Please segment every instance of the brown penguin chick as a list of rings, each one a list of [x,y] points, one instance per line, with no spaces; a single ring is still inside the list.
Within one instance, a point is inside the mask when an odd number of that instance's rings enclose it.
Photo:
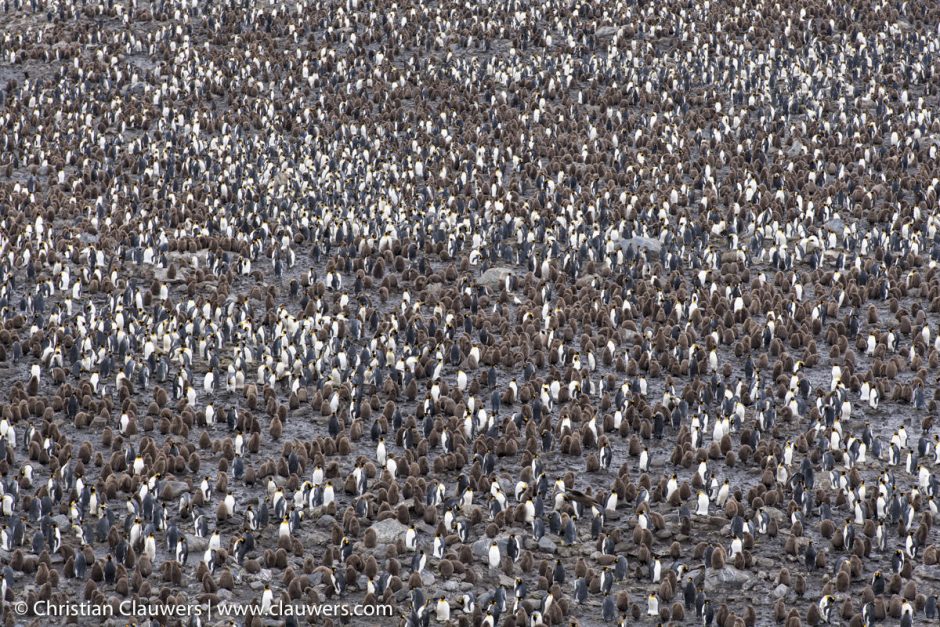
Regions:
[[[681,545],[678,541],[674,541],[670,546],[669,553],[670,557],[674,559],[678,559],[681,557],[682,553],[681,549]]]
[[[715,620],[717,624],[723,625],[730,615],[730,611],[726,603],[721,603],[717,609],[715,613]]]
[[[799,596],[804,596],[806,589],[806,581],[804,575],[798,574],[794,582],[794,589],[795,593]]]
[[[800,520],[795,520],[791,526],[791,535],[794,537],[802,537],[803,533],[803,526]]]
[[[49,569],[44,563],[40,563],[35,576],[34,581],[37,586],[42,586],[48,582],[49,578]]]
[[[683,604],[679,602],[674,602],[671,608],[671,613],[670,620],[674,622],[683,622],[685,619],[685,610]]]
[[[91,601],[98,593],[96,582],[92,579],[88,579],[85,584],[83,591],[82,598],[87,601]]]
[[[847,597],[843,602],[840,613],[840,615],[843,620],[850,620],[856,614],[853,603],[851,597]]]
[[[225,568],[220,571],[218,582],[218,587],[223,589],[230,590],[234,590],[235,586],[234,579],[232,573],[229,569]]]
[[[897,595],[893,595],[890,600],[886,611],[888,616],[894,619],[899,619],[902,614],[903,599]]]
[[[925,565],[931,566],[937,564],[940,559],[940,554],[936,545],[931,545],[926,548],[923,555],[923,561]]]
[[[450,560],[442,559],[439,565],[439,571],[442,578],[446,580],[453,576],[454,570],[454,564]]]
[[[672,585],[672,583],[668,577],[660,581],[659,588],[659,598],[663,603],[667,603],[672,600],[672,598],[674,595]]]
[[[523,573],[528,573],[532,571],[533,565],[533,554],[529,551],[524,551],[519,561],[520,567]]]
[[[713,570],[720,570],[724,568],[726,563],[726,555],[723,547],[719,546],[712,551],[711,560],[711,566]]]
[[[757,623],[757,617],[755,609],[752,605],[748,605],[745,611],[744,622],[745,627],[754,627]]]
[[[816,626],[823,622],[824,622],[821,616],[818,604],[814,603],[811,603],[808,608],[807,613],[807,623],[812,626]]]
[[[628,592],[622,589],[616,596],[615,602],[617,609],[621,612],[625,612],[629,609],[630,605],[630,600]]]

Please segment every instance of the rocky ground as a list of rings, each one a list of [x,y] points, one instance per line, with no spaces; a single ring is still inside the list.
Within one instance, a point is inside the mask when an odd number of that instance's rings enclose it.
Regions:
[[[4,624],[146,624],[145,618],[37,617],[34,603],[262,604],[269,586],[275,598],[297,603],[391,604],[395,618],[316,619],[318,624],[618,624],[935,624],[940,573],[936,516],[940,327],[936,90],[937,8],[929,3],[742,3],[524,2],[34,2],[5,2],[0,35],[0,349]],[[284,623],[269,615],[234,621],[251,625]],[[683,602],[687,582],[709,605]],[[187,539],[188,559],[178,564],[175,537]],[[316,497],[329,481],[336,491],[332,505]],[[697,515],[699,489],[709,495],[708,513]],[[530,498],[544,530],[525,519]],[[441,558],[432,555],[436,535],[447,542]],[[291,532],[282,538],[281,495]],[[379,436],[395,464],[379,459]],[[489,564],[494,540],[502,558]]]

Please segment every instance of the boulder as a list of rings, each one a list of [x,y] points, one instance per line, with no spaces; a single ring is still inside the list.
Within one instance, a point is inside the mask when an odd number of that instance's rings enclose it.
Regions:
[[[477,283],[482,286],[492,290],[496,290],[501,289],[505,284],[505,279],[514,272],[509,268],[505,267],[494,267],[485,271],[478,280]]]
[[[475,541],[471,546],[472,554],[477,558],[484,558],[488,557],[489,548],[492,540],[487,537],[482,537]]]
[[[825,223],[825,227],[841,236],[844,234],[845,228],[845,224],[843,220],[839,218],[833,218]]]
[[[557,550],[557,544],[546,535],[541,537],[538,542],[538,547],[540,551],[551,553],[555,553]]]
[[[940,566],[935,565],[933,566],[923,564],[913,568],[912,578],[923,581],[940,582]]]
[[[704,586],[706,591],[713,591],[719,588],[728,587],[742,587],[749,583],[753,578],[751,574],[745,571],[730,566],[727,566],[717,571],[709,569],[704,578]]]
[[[166,496],[171,500],[177,500],[181,495],[189,490],[189,486],[186,482],[175,480],[164,481],[162,494]]]
[[[643,249],[656,254],[659,254],[662,248],[662,243],[658,240],[648,237],[636,236],[628,239],[621,239],[621,249],[625,251],[631,247],[636,251]]]
[[[376,536],[377,544],[388,544],[396,542],[400,538],[404,538],[404,535],[408,528],[397,520],[393,518],[389,518],[375,523],[370,528],[375,532]]]

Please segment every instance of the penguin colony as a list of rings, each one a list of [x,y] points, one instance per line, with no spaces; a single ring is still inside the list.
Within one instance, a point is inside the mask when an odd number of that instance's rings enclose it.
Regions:
[[[349,624],[533,626],[606,624],[803,625],[937,625],[940,584],[938,374],[940,367],[940,235],[937,105],[940,4],[927,1],[586,2],[554,0],[493,2],[4,0],[0,52],[0,480],[3,624],[55,624],[55,620],[13,615],[15,601],[118,603],[286,602],[392,604],[397,617]],[[244,624],[280,623],[257,615]]]

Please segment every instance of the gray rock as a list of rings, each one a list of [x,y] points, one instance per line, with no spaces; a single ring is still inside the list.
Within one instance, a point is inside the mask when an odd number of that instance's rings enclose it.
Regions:
[[[423,586],[430,586],[434,584],[436,580],[435,576],[427,570],[423,570],[420,574],[421,579]]]
[[[400,538],[404,539],[404,535],[408,528],[397,520],[393,518],[389,518],[375,523],[370,527],[376,534],[377,544],[388,544],[396,542]]]
[[[624,346],[630,346],[642,343],[643,339],[643,335],[641,333],[627,329],[626,329],[623,336],[624,338]],[[674,515],[676,520],[678,520],[678,511]]]
[[[651,238],[639,236],[637,236],[627,239],[621,239],[620,245],[622,250],[626,251],[630,247],[637,251],[641,249],[645,249],[650,252],[658,254],[662,248],[662,244],[658,240]]]
[[[67,516],[62,514],[52,517],[52,522],[62,531],[66,530],[70,528],[70,522]]]
[[[826,228],[837,233],[840,236],[844,234],[845,228],[845,224],[842,219],[837,218],[833,218],[825,223]]]
[[[410,599],[411,593],[407,586],[402,586],[395,594],[394,596],[396,603],[401,604],[406,602]]]
[[[785,598],[789,591],[789,587],[784,584],[779,584],[772,592],[773,596],[778,599]]]
[[[764,506],[763,510],[773,519],[779,524],[784,522],[787,518],[785,513],[781,510],[777,508],[768,506]]]
[[[654,532],[655,537],[661,540],[665,540],[673,537],[674,531],[668,527],[664,527],[663,529],[658,530]]]
[[[611,25],[609,26],[604,26],[596,29],[595,36],[600,39],[605,38],[613,37],[618,31],[618,27]]]
[[[164,282],[176,285],[182,284],[186,282],[186,276],[180,271],[174,279],[169,278],[169,269],[162,267],[154,267],[154,277]],[[181,271],[184,268],[180,268]]]
[[[752,575],[745,571],[739,570],[731,566],[727,566],[717,571],[709,569],[705,576],[704,585],[706,591],[713,591],[719,588],[733,586],[742,587],[753,579]]]
[[[308,533],[304,533],[299,536],[304,544],[316,546],[326,544],[328,544],[330,540],[330,535],[322,530],[314,530]]]
[[[187,533],[186,535],[190,556],[204,553],[208,546],[209,538],[205,537],[201,538],[196,536],[197,535]]]
[[[483,537],[474,542],[471,546],[471,550],[474,556],[480,558],[488,557],[488,553],[491,542],[490,538],[486,537]]]
[[[779,563],[778,561],[765,557],[754,557],[754,565],[762,568],[773,569],[778,567]],[[758,576],[762,578],[767,576],[763,573],[759,573]]]
[[[505,267],[495,267],[489,269],[482,274],[476,283],[489,289],[501,289],[505,282],[506,278],[513,273],[512,269]]]
[[[601,281],[602,277],[595,273],[591,274],[587,274],[582,276],[577,279],[576,284],[579,287],[583,287],[590,286],[594,280]]]
[[[557,544],[546,535],[539,539],[538,544],[538,548],[542,551],[551,553],[555,553],[557,550]]]
[[[442,585],[443,589],[450,592],[458,591],[460,588],[460,582],[454,579],[449,579],[444,581]]]
[[[940,566],[934,565],[933,567],[923,564],[914,568],[912,574],[912,578],[923,580],[940,581]]]
[[[290,182],[291,176],[290,172],[285,171],[281,171],[274,175],[271,179],[271,183],[275,186],[287,186]]]
[[[499,574],[499,584],[507,588],[512,589],[515,584],[515,579],[503,574]]]
[[[169,498],[172,500],[178,499],[181,495],[189,490],[188,484],[182,481],[172,480],[174,481],[165,481],[163,490],[168,490]]]

